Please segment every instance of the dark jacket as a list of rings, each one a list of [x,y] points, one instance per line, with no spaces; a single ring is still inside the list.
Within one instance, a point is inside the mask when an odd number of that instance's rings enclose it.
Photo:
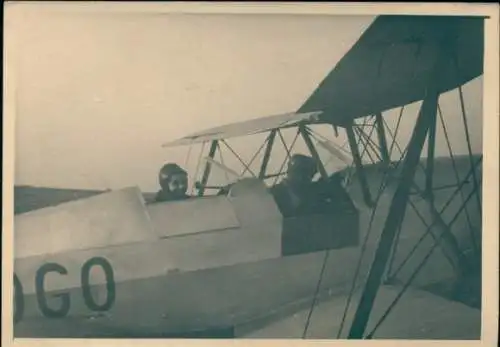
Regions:
[[[284,217],[288,217],[309,214],[318,214],[330,213],[333,211],[342,211],[351,210],[355,208],[349,195],[342,186],[339,180],[333,179],[326,181],[320,180],[316,182],[312,182],[301,193],[294,193],[299,199],[297,206],[294,204],[290,192],[291,190],[286,181],[281,182],[270,189],[278,207]]]
[[[309,213],[314,204],[314,192],[312,188],[313,186],[308,187],[302,191],[298,192],[293,190],[286,181],[282,181],[271,188],[270,190],[282,215],[285,217],[295,216]]]

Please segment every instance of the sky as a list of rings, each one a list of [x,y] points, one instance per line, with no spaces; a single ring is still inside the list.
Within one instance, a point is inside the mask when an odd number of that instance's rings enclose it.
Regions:
[[[15,173],[16,185],[23,184],[66,188],[115,189],[137,185],[144,191],[157,191],[157,171],[166,161],[174,161],[194,171],[198,157],[188,148],[162,149],[162,144],[197,131],[231,122],[296,111],[375,18],[370,16],[295,15],[136,14],[132,13],[109,14],[35,12],[23,14],[23,19],[13,22],[15,62],[17,74]],[[463,86],[473,148],[476,153],[481,151],[482,107],[482,78]],[[451,126],[452,143],[456,152],[465,153],[466,147],[457,92],[442,96],[441,107]],[[250,158],[264,137],[257,137],[235,143],[235,148],[246,158]],[[401,126],[400,140],[408,139],[415,117],[407,116]],[[437,155],[446,155],[446,145],[438,129]],[[387,112],[387,122],[394,124],[398,110]],[[407,108],[405,112],[416,115],[418,104]],[[332,140],[342,145],[345,139],[341,136]]]

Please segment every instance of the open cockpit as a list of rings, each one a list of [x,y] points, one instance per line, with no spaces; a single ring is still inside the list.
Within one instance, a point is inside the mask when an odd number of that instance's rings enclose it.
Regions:
[[[242,232],[251,232],[251,229],[280,229],[281,239],[281,255],[291,255],[307,253],[330,249],[336,249],[358,245],[359,236],[359,214],[349,195],[336,177],[329,180],[319,180],[312,183],[310,198],[305,209],[293,212],[281,210],[272,191],[258,178],[244,178],[223,187],[214,187],[215,195],[195,196],[184,200],[154,203],[148,205],[148,210],[156,228],[165,232],[164,237],[172,237],[167,230],[175,230],[177,234],[189,234],[230,229],[242,229]]]

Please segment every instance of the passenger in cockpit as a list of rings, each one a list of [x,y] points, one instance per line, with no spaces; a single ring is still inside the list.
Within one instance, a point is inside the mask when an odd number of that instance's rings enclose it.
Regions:
[[[187,190],[188,183],[188,179],[187,172],[178,165],[174,163],[166,163],[161,169],[159,173],[159,182],[161,189],[157,194],[155,198],[155,202],[161,202],[179,200],[183,200],[189,198],[189,195],[186,194]]]
[[[286,178],[278,184],[271,188],[271,192],[282,214],[286,217],[300,214],[307,211],[311,207],[310,204],[314,198],[314,189],[312,189],[312,180],[317,171],[317,163],[313,158],[305,155],[295,154],[289,159]]]

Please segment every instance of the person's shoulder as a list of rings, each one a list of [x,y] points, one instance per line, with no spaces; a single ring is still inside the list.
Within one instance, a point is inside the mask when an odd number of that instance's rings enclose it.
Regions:
[[[289,192],[288,187],[285,182],[281,182],[271,187],[269,190],[271,194],[275,199],[282,200],[286,200],[288,196]]]
[[[154,197],[154,201],[158,202],[162,200],[162,191],[158,191],[155,195]]]
[[[159,191],[158,191],[155,197],[155,202],[165,202],[171,200],[170,197],[165,191],[161,190]]]
[[[285,183],[284,182],[280,182],[270,187],[269,190],[272,192],[278,192],[283,191],[286,187]]]

